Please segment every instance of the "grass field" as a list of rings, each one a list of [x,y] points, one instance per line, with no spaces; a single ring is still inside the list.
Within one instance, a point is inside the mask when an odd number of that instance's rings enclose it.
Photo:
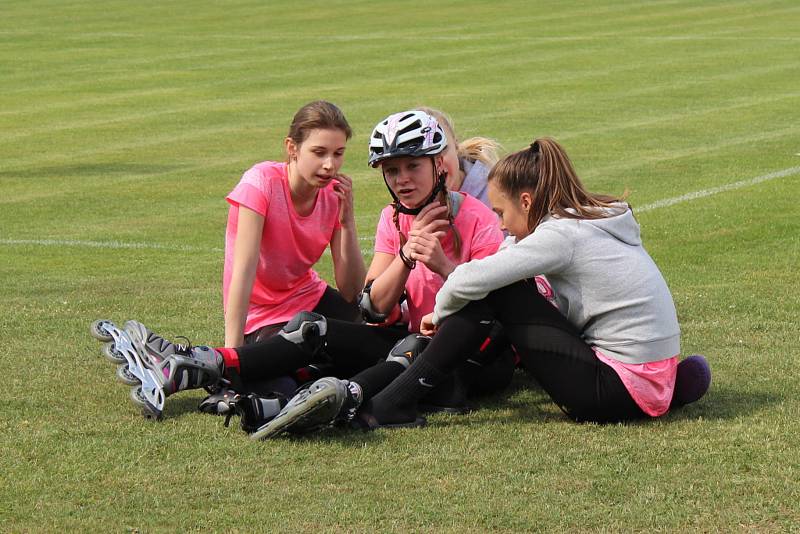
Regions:
[[[434,531],[787,531],[800,529],[800,373],[798,369],[800,134],[800,4],[792,1],[398,2],[163,2],[6,0],[0,12],[0,316],[0,531]],[[341,105],[356,132],[343,170],[355,178],[359,232],[368,251],[379,210],[389,199],[379,176],[366,166],[366,139],[374,123],[392,111],[424,104],[448,110],[462,135],[491,135],[512,151],[545,134],[562,141],[591,190],[614,193],[630,190],[646,245],[671,285],[682,326],[684,354],[705,353],[715,373],[712,389],[702,401],[653,422],[602,426],[571,424],[532,381],[519,374],[508,396],[491,399],[467,417],[434,416],[426,429],[369,433],[333,431],[315,437],[252,443],[237,427],[195,412],[199,391],[170,397],[163,423],[143,421],[87,331],[93,318],[138,319],[167,335],[186,335],[196,342],[222,343],[221,277],[227,194],[252,163],[282,157],[282,140],[295,109],[320,97]],[[319,272],[330,280],[327,260]]]

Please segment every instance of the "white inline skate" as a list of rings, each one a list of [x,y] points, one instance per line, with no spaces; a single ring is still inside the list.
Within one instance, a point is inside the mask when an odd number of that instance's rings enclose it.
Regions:
[[[90,332],[93,337],[106,343],[103,348],[103,355],[118,364],[117,376],[120,380],[132,386],[131,400],[142,409],[142,413],[147,419],[162,419],[165,398],[178,391],[216,385],[221,381],[224,366],[221,354],[209,347],[193,347],[189,345],[169,344],[168,348],[161,346],[157,349],[149,338],[149,331],[140,323],[133,321],[127,322],[123,331],[112,322],[107,320],[98,320],[91,324]]]
[[[117,365],[117,378],[125,384],[132,386],[130,398],[137,405],[141,407],[144,416],[150,418],[158,418],[163,409],[163,398],[159,399],[155,394],[148,397],[147,393],[156,390],[157,381],[139,356],[129,335],[111,321],[102,319],[93,322],[90,326],[91,335],[100,341],[105,342],[101,351],[106,358]]]

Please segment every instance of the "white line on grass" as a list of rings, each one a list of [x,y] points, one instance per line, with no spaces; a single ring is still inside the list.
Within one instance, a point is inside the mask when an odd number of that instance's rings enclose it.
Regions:
[[[117,241],[62,240],[50,239],[0,239],[0,244],[9,245],[61,246],[86,247],[93,248],[116,249],[138,249],[175,251],[190,252],[224,252],[223,248],[207,248],[184,245],[166,245],[151,243],[133,243]]]
[[[740,181],[725,185],[694,192],[671,198],[665,199],[636,208],[635,211],[639,213],[670,206],[687,201],[693,200],[713,195],[722,192],[729,191],[779,178],[800,174],[800,166],[798,166],[749,179]]]
[[[39,246],[80,247],[110,249],[160,250],[172,252],[181,252],[221,253],[225,250],[219,247],[207,248],[185,245],[166,245],[151,243],[144,243],[112,241],[68,240],[46,239],[4,239],[0,238],[0,245],[19,246]],[[372,253],[372,249],[361,249],[362,254],[368,254]],[[372,239],[372,237],[360,237],[359,240],[363,241]],[[324,254],[329,255],[329,250],[326,250]]]
[[[212,252],[219,253],[224,252],[223,248],[205,248],[186,245],[166,245],[150,243],[129,243],[117,241],[60,240],[52,239],[6,239],[0,238],[0,245],[63,246],[116,249],[163,250],[173,252]],[[771,180],[800,174],[800,166],[797,166],[756,177],[720,186],[661,200],[635,208],[636,213],[642,213],[705,197],[762,183]],[[373,236],[360,236],[359,241],[371,241]],[[362,254],[366,255],[372,253],[372,249],[361,249]]]

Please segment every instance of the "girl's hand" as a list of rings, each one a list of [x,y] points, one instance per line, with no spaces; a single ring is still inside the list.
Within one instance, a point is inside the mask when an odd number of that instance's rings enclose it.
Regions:
[[[341,225],[355,224],[354,215],[352,182],[351,178],[343,174],[337,174],[334,180],[333,190],[339,198],[339,221]]]
[[[434,232],[440,230],[446,230],[449,224],[447,217],[447,208],[446,206],[434,201],[423,208],[416,216],[411,226],[411,231],[427,228],[429,232]]]
[[[437,327],[432,323],[433,313],[429,313],[422,317],[420,325],[420,333],[427,336],[432,336],[436,333]]]
[[[450,222],[446,219],[447,207],[437,202],[433,202],[422,209],[412,224],[407,241],[403,248],[404,255],[412,260],[421,261],[432,271],[446,279],[455,267],[443,251],[440,240],[445,236]]]
[[[451,262],[442,249],[440,240],[446,235],[444,231],[429,232],[425,229],[421,230],[413,230],[409,233],[409,237],[408,241],[404,247],[404,253],[412,260],[420,261],[426,265],[429,269],[446,279],[456,266]]]

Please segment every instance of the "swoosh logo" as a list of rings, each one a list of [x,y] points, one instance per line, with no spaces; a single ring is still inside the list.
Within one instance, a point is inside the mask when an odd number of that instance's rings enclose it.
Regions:
[[[421,385],[425,387],[432,388],[434,387],[434,385],[427,382],[426,378],[422,377],[424,378],[419,378],[418,381],[420,384]]]

